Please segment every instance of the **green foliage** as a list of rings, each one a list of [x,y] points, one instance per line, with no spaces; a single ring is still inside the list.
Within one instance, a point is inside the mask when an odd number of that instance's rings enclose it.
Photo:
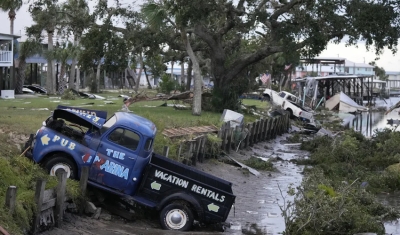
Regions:
[[[61,97],[61,99],[66,100],[75,100],[76,98],[75,94],[73,93],[71,89],[68,89],[68,90],[64,92],[64,93]]]
[[[170,93],[173,89],[174,91],[176,84],[177,86],[176,82],[171,79],[169,75],[165,74],[164,73],[161,77],[161,81],[159,82],[160,92],[167,94],[171,94]]]
[[[212,157],[217,157],[220,155],[221,151],[221,147],[222,139],[215,135],[211,134],[207,134],[207,140],[205,146],[209,155]]]
[[[391,191],[400,190],[400,184],[395,182],[397,175],[389,170],[384,171],[387,167],[400,162],[400,147],[398,143],[400,143],[400,133],[391,131],[387,129],[381,132],[376,132],[372,139],[367,139],[359,133],[354,131],[347,131],[343,136],[332,138],[325,136],[316,138],[310,141],[302,143],[302,149],[312,152],[309,159],[303,160],[302,163],[312,164],[316,168],[322,169],[326,177],[339,182],[343,181],[354,180],[358,178],[363,181],[369,182],[368,190],[375,191]]]
[[[285,217],[286,229],[284,234],[315,234],[315,230],[322,234],[351,234],[367,232],[377,233],[383,235],[385,231],[382,220],[395,218],[400,215],[395,211],[387,207],[376,201],[374,196],[359,187],[360,182],[357,179],[349,182],[337,182],[325,177],[324,173],[319,169],[315,169],[305,177],[300,187],[298,187],[295,196],[294,204],[290,203],[286,208],[281,208]]]

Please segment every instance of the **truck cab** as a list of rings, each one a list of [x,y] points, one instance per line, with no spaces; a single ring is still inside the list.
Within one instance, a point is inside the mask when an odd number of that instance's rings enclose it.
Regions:
[[[205,223],[225,221],[234,202],[235,196],[233,195],[231,183],[166,158],[153,152],[153,145],[157,129],[151,121],[135,114],[126,112],[117,112],[106,120],[107,114],[100,111],[88,110],[59,106],[36,133],[31,135],[26,145],[30,149],[24,154],[35,162],[42,165],[53,177],[60,171],[66,171],[68,178],[79,179],[81,170],[84,166],[89,168],[88,184],[95,187],[132,200],[138,203],[160,211],[160,221],[163,228],[175,230],[189,230],[195,219]]]

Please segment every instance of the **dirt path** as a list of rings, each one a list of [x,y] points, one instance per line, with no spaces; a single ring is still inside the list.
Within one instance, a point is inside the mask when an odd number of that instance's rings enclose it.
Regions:
[[[181,234],[280,234],[284,229],[284,222],[278,205],[283,205],[283,199],[280,193],[278,185],[282,190],[285,197],[288,186],[292,184],[297,185],[301,182],[301,174],[302,168],[290,162],[290,160],[306,155],[307,153],[301,151],[284,145],[287,134],[272,141],[259,144],[248,150],[230,154],[230,156],[242,162],[252,156],[257,156],[267,158],[278,158],[279,160],[273,164],[280,172],[260,172],[260,176],[255,176],[243,170],[239,167],[214,160],[208,160],[207,162],[198,164],[197,168],[227,180],[233,183],[233,190],[236,197],[235,208],[231,210],[230,214],[226,222],[231,222],[231,227],[222,232],[210,231],[210,228],[200,228],[196,227],[194,231]],[[105,214],[98,220],[92,219],[88,217],[79,217],[74,215],[68,214],[65,219],[65,223],[61,229],[55,229],[42,233],[42,235],[92,235],[153,234],[162,234],[171,235],[180,233],[161,230],[159,225],[157,219],[149,221],[144,220],[127,223],[118,217],[113,216],[110,221],[110,215]]]

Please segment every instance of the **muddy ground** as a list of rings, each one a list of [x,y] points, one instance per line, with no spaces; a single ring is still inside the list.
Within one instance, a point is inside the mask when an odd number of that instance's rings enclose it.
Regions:
[[[229,164],[216,160],[208,160],[203,163],[198,163],[196,167],[204,171],[222,178],[233,183],[233,191],[236,196],[235,208],[231,210],[230,214],[227,221],[232,225],[221,232],[211,227],[195,227],[194,231],[183,233],[181,234],[280,234],[284,229],[284,222],[278,205],[283,205],[284,200],[280,192],[279,188],[281,188],[285,197],[288,186],[292,184],[297,185],[301,182],[301,177],[302,168],[293,163],[293,159],[305,156],[307,153],[296,149],[296,146],[285,145],[286,138],[290,135],[286,134],[276,139],[268,142],[258,144],[253,147],[246,150],[241,150],[237,153],[231,153],[230,156],[241,162],[253,156],[268,158],[279,159],[274,164],[277,169],[277,172],[262,172],[258,177],[235,165]],[[132,222],[128,222],[103,210],[102,214],[99,219],[93,219],[87,216],[79,216],[67,213],[62,227],[43,232],[42,235],[92,235],[159,234],[180,234],[176,232],[161,230],[157,216],[154,216],[149,219],[142,219]]]

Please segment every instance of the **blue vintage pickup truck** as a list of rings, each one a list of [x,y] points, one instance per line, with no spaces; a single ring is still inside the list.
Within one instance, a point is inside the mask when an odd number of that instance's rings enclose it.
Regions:
[[[224,222],[227,218],[235,199],[232,190],[232,184],[224,180],[164,157],[153,152],[153,144],[157,129],[151,121],[135,114],[126,112],[117,112],[106,120],[107,112],[74,108],[63,106],[58,106],[47,120],[43,122],[43,126],[35,134],[31,134],[26,146],[31,148],[24,155],[40,164],[52,175],[56,175],[58,171],[66,171],[69,178],[79,179],[81,169],[85,166],[89,166],[89,184],[98,188],[132,200],[140,204],[159,211],[161,227],[165,229],[186,231],[190,230],[195,220],[204,223],[217,223]]]

